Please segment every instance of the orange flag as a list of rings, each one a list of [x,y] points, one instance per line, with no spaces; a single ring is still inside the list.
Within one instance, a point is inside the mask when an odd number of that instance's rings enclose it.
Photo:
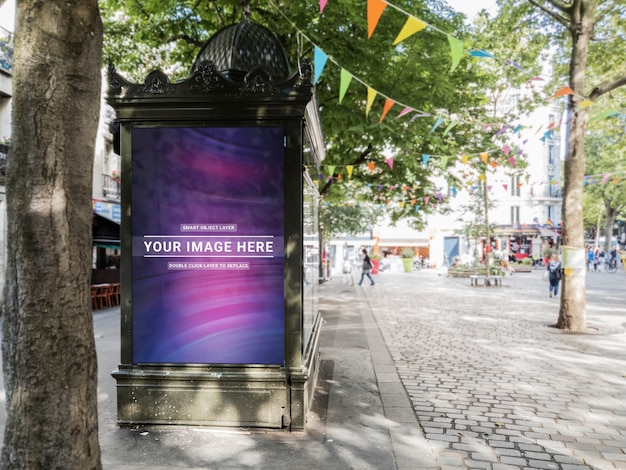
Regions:
[[[391,108],[392,108],[395,103],[396,102],[389,98],[387,98],[385,102],[382,114],[379,122],[382,122]]]
[[[575,94],[574,93],[574,92],[569,86],[566,86],[555,92],[555,94],[551,97],[554,98],[562,96]]]
[[[369,162],[367,165],[371,173],[373,172],[375,167],[375,163],[373,162]]]
[[[368,39],[371,37],[383,12],[387,6],[386,2],[382,0],[368,0],[367,10],[368,30]]]

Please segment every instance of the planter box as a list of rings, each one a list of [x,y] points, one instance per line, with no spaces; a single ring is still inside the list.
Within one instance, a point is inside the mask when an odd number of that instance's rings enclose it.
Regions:
[[[524,272],[532,272],[533,270],[533,266],[531,265],[517,264],[515,264],[512,266],[515,272],[515,273]]]

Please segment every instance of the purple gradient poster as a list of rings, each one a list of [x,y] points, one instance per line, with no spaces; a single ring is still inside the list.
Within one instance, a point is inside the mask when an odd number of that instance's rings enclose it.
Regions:
[[[242,364],[284,365],[284,130],[280,127],[199,127],[195,128],[133,128],[132,133],[132,299],[133,363]]]

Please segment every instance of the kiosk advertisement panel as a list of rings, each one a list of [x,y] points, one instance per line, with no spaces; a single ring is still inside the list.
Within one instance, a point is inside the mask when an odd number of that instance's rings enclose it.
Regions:
[[[284,365],[284,131],[282,127],[137,127],[132,129],[132,199],[132,337],[133,363],[188,364],[251,364]]]

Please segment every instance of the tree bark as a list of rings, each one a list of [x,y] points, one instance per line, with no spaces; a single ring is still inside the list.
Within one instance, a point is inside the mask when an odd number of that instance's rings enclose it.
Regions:
[[[92,194],[93,157],[100,105],[102,29],[97,0],[20,0],[17,4],[17,21],[14,56],[13,144],[7,166],[7,276],[2,345],[3,365],[8,413],[0,466],[4,468],[64,468],[101,469],[97,414],[97,366],[90,297]]]
[[[563,226],[562,233],[562,243],[567,249],[578,253],[579,262],[574,268],[568,269],[569,260],[564,260],[565,274],[563,281],[561,302],[556,327],[575,332],[586,332],[586,271],[584,267],[584,261],[580,259],[580,253],[584,253],[583,211],[582,207],[583,193],[583,182],[585,171],[584,138],[589,118],[588,109],[577,109],[577,104],[585,95],[585,77],[589,44],[593,33],[597,0],[576,0],[569,11],[571,15],[570,30],[572,41],[570,68],[570,86],[575,93],[570,98],[570,119],[568,124],[567,153],[564,168],[564,191],[562,213]]]

